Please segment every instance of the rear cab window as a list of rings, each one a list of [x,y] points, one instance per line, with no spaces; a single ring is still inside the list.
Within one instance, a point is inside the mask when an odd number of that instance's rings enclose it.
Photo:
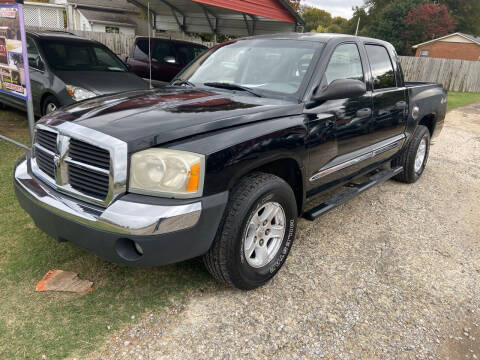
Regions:
[[[375,90],[385,89],[392,88],[396,88],[397,86],[396,78],[394,69],[391,58],[387,50],[384,46],[380,45],[367,44],[365,47],[366,49],[372,73],[373,85]]]

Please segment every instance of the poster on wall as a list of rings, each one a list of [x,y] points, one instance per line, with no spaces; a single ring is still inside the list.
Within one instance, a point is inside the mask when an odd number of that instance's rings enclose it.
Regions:
[[[22,5],[11,1],[0,0],[0,92],[26,100],[28,96],[28,59],[25,47],[25,34],[24,29]]]

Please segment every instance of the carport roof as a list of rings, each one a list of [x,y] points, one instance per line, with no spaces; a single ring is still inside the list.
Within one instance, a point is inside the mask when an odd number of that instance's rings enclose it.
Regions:
[[[297,25],[304,25],[303,20],[288,3],[286,0],[262,0],[258,1],[248,0],[127,0],[131,3],[146,10],[149,2],[151,11],[154,15],[154,27],[159,30],[178,30],[191,32],[214,33],[221,33],[231,35],[251,35],[290,31],[294,31]]]

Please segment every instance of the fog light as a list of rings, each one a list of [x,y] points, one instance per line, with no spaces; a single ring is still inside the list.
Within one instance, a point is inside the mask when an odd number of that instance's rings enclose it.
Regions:
[[[134,242],[134,244],[135,248],[139,255],[143,255],[144,252],[143,251],[142,247],[136,242]]]

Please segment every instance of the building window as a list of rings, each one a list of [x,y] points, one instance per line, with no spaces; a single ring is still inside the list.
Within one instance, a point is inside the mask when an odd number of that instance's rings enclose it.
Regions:
[[[121,31],[119,31],[119,27],[106,26],[105,29],[106,33],[113,33],[117,34]]]
[[[420,52],[420,56],[423,57],[429,57],[429,50],[423,50]]]

